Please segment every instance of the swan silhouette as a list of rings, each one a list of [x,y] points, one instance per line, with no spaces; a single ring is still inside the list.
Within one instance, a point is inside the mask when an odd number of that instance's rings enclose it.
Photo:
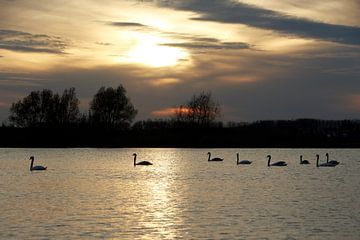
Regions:
[[[329,160],[329,155],[330,154],[326,153],[326,157],[327,163],[331,163],[332,164],[337,165],[340,163],[338,161],[334,160]]]
[[[316,166],[319,167],[334,167],[337,165],[329,162],[328,162],[320,164],[319,163],[319,156],[317,153],[316,158],[317,158],[316,162]]]
[[[311,163],[307,160],[303,160],[303,156],[301,154],[300,156],[300,164],[309,164]]]
[[[287,163],[283,161],[279,161],[271,164],[270,165],[271,155],[269,155],[267,156],[268,160],[268,167],[273,166],[287,166]]]
[[[208,157],[208,161],[223,161],[223,159],[221,158],[216,157],[211,159],[211,153],[209,152],[207,153]]]
[[[39,166],[33,166],[34,162],[34,156],[31,156],[29,160],[31,160],[30,169],[30,171],[38,171],[45,170],[48,168],[43,166],[37,165]]]
[[[151,162],[147,161],[143,161],[136,163],[137,154],[135,153],[133,154],[134,158],[134,166],[141,165],[145,166],[149,165],[153,165]]]
[[[239,157],[239,153],[237,153],[237,165],[242,164],[251,164],[252,162],[248,160],[241,160],[240,162]]]

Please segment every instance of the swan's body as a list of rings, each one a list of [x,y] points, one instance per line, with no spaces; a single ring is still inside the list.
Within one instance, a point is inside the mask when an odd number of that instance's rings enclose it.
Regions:
[[[136,163],[137,154],[135,153],[133,154],[134,158],[134,166],[141,165],[145,166],[149,165],[153,165],[151,162],[147,161],[143,161]]]
[[[338,165],[340,163],[338,161],[334,160],[329,160],[329,155],[330,154],[326,153],[326,157],[327,163],[334,164],[334,165]]]
[[[237,165],[242,164],[251,164],[252,162],[248,160],[241,160],[240,162],[239,157],[239,153],[237,153]]]
[[[317,158],[316,162],[316,166],[319,167],[334,167],[337,165],[329,162],[328,162],[320,164],[319,163],[319,156],[317,153],[316,158]]]
[[[210,152],[206,153],[208,154],[208,161],[223,161],[223,159],[221,158],[216,157],[211,159],[211,153]]]
[[[269,155],[267,156],[268,160],[268,167],[273,166],[287,166],[287,163],[283,161],[279,161],[271,164],[270,165],[271,155]]]
[[[31,160],[30,169],[30,171],[38,171],[45,170],[48,168],[43,166],[37,165],[39,166],[33,166],[34,162],[34,156],[31,156],[29,160]]]
[[[303,160],[303,156],[301,154],[300,156],[300,164],[309,164],[311,163],[307,160]]]

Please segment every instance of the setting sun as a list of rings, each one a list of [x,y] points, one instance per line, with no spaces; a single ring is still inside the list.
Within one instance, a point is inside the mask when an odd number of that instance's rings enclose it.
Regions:
[[[128,53],[125,60],[132,63],[138,63],[146,65],[152,67],[163,67],[174,66],[178,64],[180,60],[188,58],[188,54],[180,48],[171,47],[167,46],[163,46],[160,44],[167,42],[166,39],[149,35],[145,35],[139,37],[135,45]]]

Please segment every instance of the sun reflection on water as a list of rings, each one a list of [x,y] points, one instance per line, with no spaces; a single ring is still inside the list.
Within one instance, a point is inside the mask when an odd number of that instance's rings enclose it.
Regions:
[[[183,226],[184,222],[181,216],[180,208],[177,203],[177,198],[180,193],[175,190],[173,174],[176,170],[176,166],[172,158],[177,155],[175,148],[173,152],[167,152],[165,153],[157,151],[148,152],[146,159],[152,162],[155,165],[148,167],[137,168],[138,173],[146,175],[145,180],[146,181],[138,182],[140,189],[138,189],[143,198],[134,200],[137,202],[137,210],[142,212],[139,223],[139,227],[146,229],[152,229],[153,234],[149,234],[144,238],[153,239],[157,236],[167,239],[173,239],[184,234],[179,232],[177,226]]]

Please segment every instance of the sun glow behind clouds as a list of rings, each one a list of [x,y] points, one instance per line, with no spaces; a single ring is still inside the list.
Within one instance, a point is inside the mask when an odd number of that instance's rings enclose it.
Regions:
[[[150,35],[142,35],[138,37],[135,46],[126,54],[125,61],[133,63],[137,63],[146,65],[152,67],[166,67],[178,65],[180,60],[188,59],[188,54],[183,50],[179,48],[172,47],[166,46],[161,46],[160,44],[169,42],[167,39]]]

